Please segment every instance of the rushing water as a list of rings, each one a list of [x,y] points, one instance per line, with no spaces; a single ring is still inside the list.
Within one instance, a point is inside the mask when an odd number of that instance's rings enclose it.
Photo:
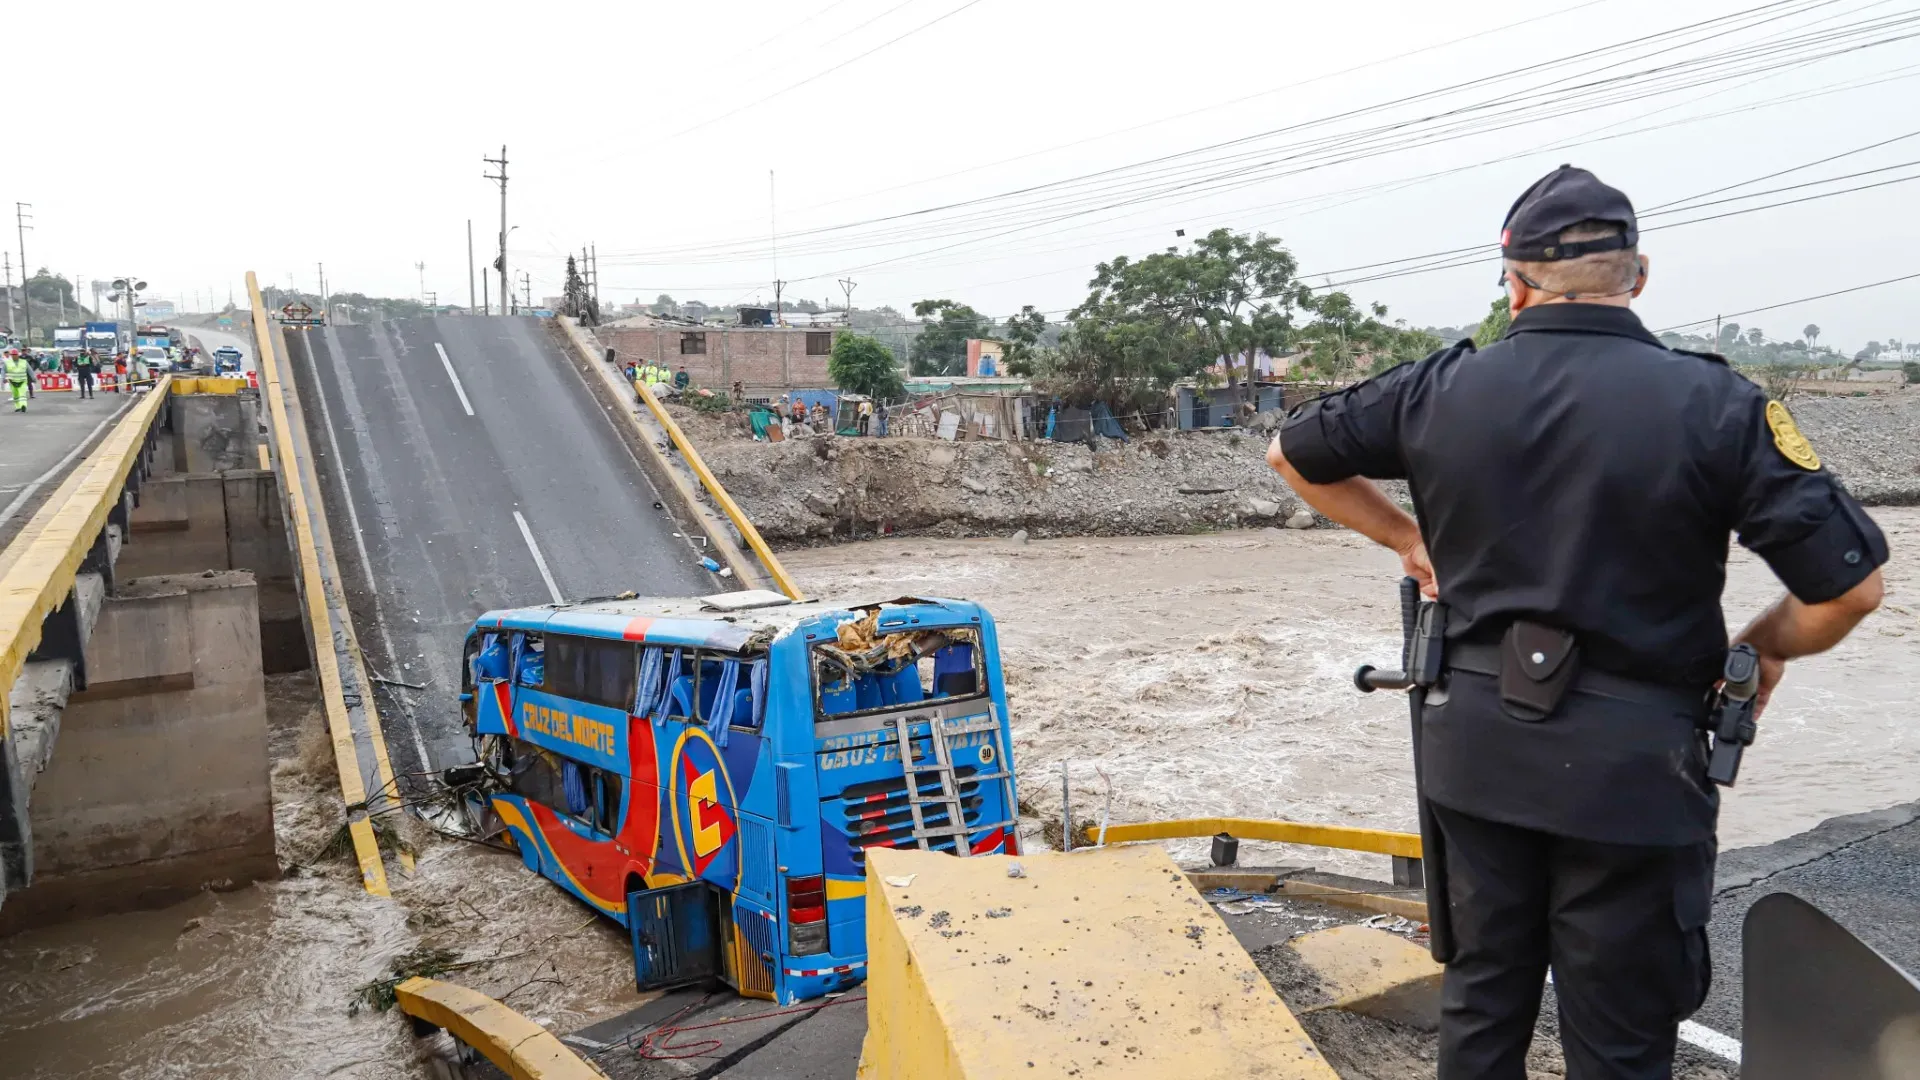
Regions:
[[[1113,820],[1220,815],[1292,818],[1407,828],[1413,823],[1404,707],[1398,695],[1357,695],[1347,682],[1354,664],[1397,658],[1396,561],[1348,533],[1318,531],[1034,542],[899,540],[795,552],[785,559],[812,591],[877,599],[915,592],[979,598],[996,613],[1003,636],[1023,797],[1043,817],[1058,815],[1060,761],[1070,758],[1077,815],[1098,817],[1110,777]],[[562,1031],[635,1004],[627,946],[619,930],[520,868],[518,858],[460,843],[426,842],[414,879],[396,877],[397,903],[367,898],[344,859],[275,883],[199,898],[166,910],[95,919],[0,939],[0,1077],[27,1078],[422,1077],[418,1048],[396,1015],[347,1011],[356,986],[386,975],[393,959],[422,944],[448,947],[474,965],[449,974]],[[1724,847],[1776,840],[1828,817],[1920,798],[1920,748],[1906,675],[1920,658],[1920,510],[1881,510],[1895,552],[1886,607],[1832,654],[1792,665],[1723,814]],[[310,686],[297,680],[269,689],[281,762],[275,773],[276,815],[283,862],[303,862],[322,846],[340,811]],[[1736,622],[1759,610],[1777,591],[1763,565],[1741,555],[1734,563],[1727,610]],[[1326,866],[1381,873],[1380,859],[1291,851]]]

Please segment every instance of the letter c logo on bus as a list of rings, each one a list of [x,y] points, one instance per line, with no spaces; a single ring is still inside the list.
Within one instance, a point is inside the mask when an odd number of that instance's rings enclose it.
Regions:
[[[725,767],[709,735],[702,728],[688,727],[677,741],[669,774],[672,785],[671,805],[678,853],[688,878],[703,878],[731,890],[738,885],[739,861],[734,839],[738,831],[736,795]]]

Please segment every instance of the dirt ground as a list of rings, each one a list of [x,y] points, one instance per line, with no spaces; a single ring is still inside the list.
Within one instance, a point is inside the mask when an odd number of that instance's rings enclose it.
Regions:
[[[1322,821],[1411,830],[1414,822],[1407,713],[1402,695],[1356,693],[1349,678],[1359,663],[1391,664],[1398,660],[1397,559],[1349,531],[1264,529],[1191,536],[1084,538],[1040,541],[897,539],[788,552],[782,559],[806,588],[825,596],[860,600],[914,593],[978,599],[996,615],[1006,666],[1022,799],[1038,812],[1027,827],[1059,815],[1062,761],[1070,763],[1076,820],[1099,820],[1110,788],[1112,821],[1221,815]],[[1874,510],[1892,542],[1887,604],[1838,649],[1792,665],[1721,814],[1725,848],[1776,840],[1835,816],[1909,801],[1920,766],[1920,735],[1910,722],[1913,689],[1905,675],[1920,658],[1920,509]],[[1763,563],[1740,551],[1729,566],[1728,621],[1736,626],[1763,608],[1780,591]],[[1386,873],[1385,859],[1312,852],[1247,853],[1246,861],[1307,862],[1378,878]],[[1178,856],[1203,858],[1196,842],[1176,846]]]

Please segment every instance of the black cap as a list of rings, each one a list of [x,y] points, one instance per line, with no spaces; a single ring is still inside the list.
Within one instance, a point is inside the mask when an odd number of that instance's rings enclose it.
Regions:
[[[1638,238],[1637,221],[1629,198],[1622,192],[1605,184],[1589,171],[1564,164],[1527,188],[1512,205],[1504,222],[1501,240],[1502,253],[1505,258],[1526,262],[1555,261],[1635,246]],[[1622,224],[1624,235],[1562,243],[1558,236],[1565,229],[1590,219]]]

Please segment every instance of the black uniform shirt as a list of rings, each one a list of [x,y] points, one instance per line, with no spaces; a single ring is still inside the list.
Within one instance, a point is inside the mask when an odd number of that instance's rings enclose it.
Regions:
[[[1406,480],[1450,618],[1449,640],[1496,641],[1515,617],[1575,631],[1589,668],[1702,694],[1718,675],[1728,642],[1721,606],[1730,533],[1763,558],[1795,596],[1808,603],[1833,599],[1864,579],[1888,555],[1881,532],[1815,457],[1782,408],[1718,358],[1668,350],[1626,308],[1563,302],[1524,310],[1503,339],[1478,352],[1467,341],[1301,407],[1282,428],[1282,450],[1304,478],[1319,484],[1354,476]],[[1545,724],[1506,717],[1491,686],[1456,677],[1452,693],[1453,730],[1436,732],[1430,708],[1426,750],[1430,795],[1453,808],[1529,827],[1620,843],[1695,843],[1710,836],[1717,801],[1694,766],[1699,744],[1689,716],[1641,732],[1579,692]]]

